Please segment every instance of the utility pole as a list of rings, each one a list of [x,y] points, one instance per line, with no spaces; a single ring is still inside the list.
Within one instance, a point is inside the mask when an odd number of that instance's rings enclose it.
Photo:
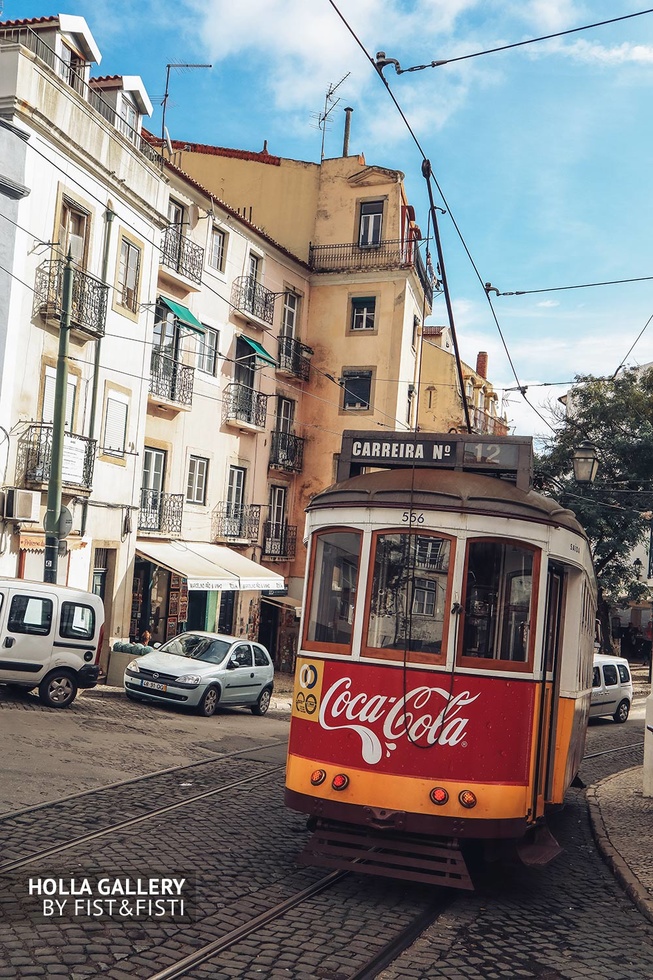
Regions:
[[[67,386],[69,337],[72,311],[73,271],[72,252],[69,250],[64,266],[62,288],[62,305],[55,389],[51,452],[46,511],[44,520],[45,538],[44,582],[56,584],[58,567],[62,489],[62,473]]]

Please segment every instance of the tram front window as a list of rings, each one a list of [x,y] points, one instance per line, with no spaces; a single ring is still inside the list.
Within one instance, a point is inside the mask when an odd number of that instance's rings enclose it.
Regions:
[[[398,651],[439,655],[442,651],[445,603],[450,559],[450,541],[430,535],[394,532],[377,534],[375,538],[373,573],[369,602],[370,607],[367,636],[367,646],[372,654],[374,650],[389,649]]]
[[[505,542],[475,541],[468,545],[467,575],[464,602],[464,623],[461,656],[524,663],[528,660],[532,597],[534,552],[521,546]]]
[[[313,581],[310,599],[308,624],[306,636],[307,641],[350,647],[351,643],[361,543],[360,532],[336,531],[318,535],[314,542]]]

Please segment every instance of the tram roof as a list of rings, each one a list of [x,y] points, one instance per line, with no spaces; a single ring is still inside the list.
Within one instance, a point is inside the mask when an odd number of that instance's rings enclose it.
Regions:
[[[344,507],[348,506],[407,507],[407,494],[413,509],[420,507],[459,512],[518,518],[564,527],[585,537],[585,533],[572,511],[562,507],[557,501],[531,490],[521,490],[510,481],[475,473],[438,469],[407,468],[372,472],[350,478],[325,489],[313,498],[307,509],[311,511],[326,506]]]

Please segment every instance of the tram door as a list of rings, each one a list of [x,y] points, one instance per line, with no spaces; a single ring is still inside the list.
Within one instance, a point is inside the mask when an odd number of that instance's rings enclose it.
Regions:
[[[555,738],[560,682],[560,659],[564,618],[563,614],[566,591],[566,575],[564,567],[550,563],[548,568],[543,661],[543,677],[541,691],[540,729],[538,735],[537,767],[534,794],[534,816],[539,817],[544,813],[544,801],[551,798],[554,774]]]

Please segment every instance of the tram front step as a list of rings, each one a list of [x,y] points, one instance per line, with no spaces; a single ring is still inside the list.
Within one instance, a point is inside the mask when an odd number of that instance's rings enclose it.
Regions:
[[[406,835],[370,832],[364,828],[332,826],[320,823],[299,856],[299,863],[348,870],[358,873],[436,884],[466,890],[474,889],[467,867],[457,842]]]

